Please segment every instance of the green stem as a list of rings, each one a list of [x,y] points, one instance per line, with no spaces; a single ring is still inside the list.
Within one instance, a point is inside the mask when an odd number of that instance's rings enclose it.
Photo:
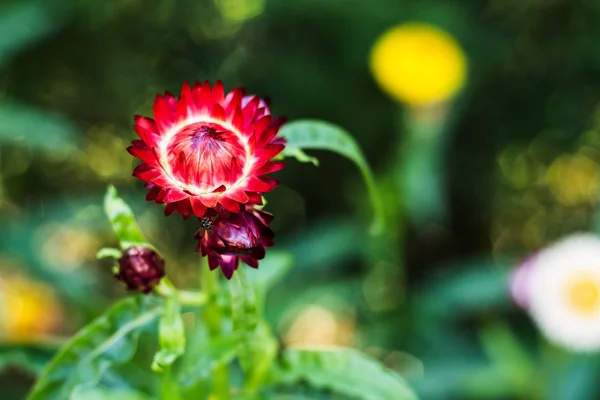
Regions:
[[[171,366],[164,368],[162,374],[162,378],[161,396],[161,400],[181,400],[181,395],[178,387],[174,380],[172,375]]]
[[[200,306],[204,305],[207,301],[207,296],[205,293],[194,291],[180,290],[176,289],[168,277],[164,277],[160,282],[155,288],[155,292],[161,296],[165,297],[176,296],[179,303],[183,305],[196,306]]]
[[[215,337],[220,336],[222,328],[222,314],[218,303],[219,283],[220,271],[210,271],[207,264],[206,258],[201,258],[200,267],[201,285],[203,290],[206,295],[206,305],[203,316],[210,336]],[[228,364],[215,367],[214,374],[214,381],[213,392],[214,396],[220,400],[229,400]]]

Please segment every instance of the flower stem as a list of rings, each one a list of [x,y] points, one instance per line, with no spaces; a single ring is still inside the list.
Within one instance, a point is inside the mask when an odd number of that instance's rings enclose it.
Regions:
[[[171,366],[165,368],[162,375],[161,400],[182,400],[181,395],[179,391],[179,387],[175,383],[172,375]]]
[[[165,297],[176,296],[179,303],[183,305],[196,306],[200,306],[204,305],[207,301],[207,296],[205,293],[194,291],[180,290],[176,289],[170,280],[165,276],[155,288],[155,292],[161,296]]]
[[[200,262],[200,267],[201,285],[206,296],[206,305],[203,315],[210,337],[216,337],[220,336],[222,328],[222,322],[221,324],[222,314],[218,304],[219,282],[219,271],[210,271],[205,258],[203,257]],[[214,379],[213,392],[214,396],[220,400],[229,400],[228,364],[215,367],[214,374]]]

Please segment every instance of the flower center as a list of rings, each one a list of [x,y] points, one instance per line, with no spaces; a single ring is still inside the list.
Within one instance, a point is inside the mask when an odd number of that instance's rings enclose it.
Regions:
[[[572,282],[567,288],[566,295],[568,304],[576,313],[587,316],[597,311],[600,305],[600,289],[597,282],[586,277],[587,278],[580,278]]]
[[[187,125],[173,135],[166,147],[167,159],[172,171],[172,176],[181,183],[188,191],[191,187],[194,194],[211,192],[222,185],[228,187],[238,181],[243,174],[244,169],[247,159],[245,149],[238,136],[230,130],[217,123],[211,122],[198,122]]]

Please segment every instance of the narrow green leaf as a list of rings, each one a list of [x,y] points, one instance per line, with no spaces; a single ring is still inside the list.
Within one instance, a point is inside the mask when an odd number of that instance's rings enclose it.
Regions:
[[[159,329],[159,340],[161,348],[155,355],[152,364],[152,369],[156,371],[161,371],[165,368],[169,367],[185,350],[185,332],[182,318],[180,305],[175,295],[168,297],[160,320]]]
[[[106,369],[115,364],[122,364],[128,362],[134,354],[137,346],[137,339],[140,332],[160,315],[162,302],[152,296],[140,296],[128,298],[118,303],[102,315],[80,330],[58,353],[44,370],[28,397],[29,400],[65,400],[96,385]]]
[[[344,156],[354,162],[359,169],[366,183],[369,195],[374,208],[375,216],[371,228],[371,233],[379,234],[383,231],[384,219],[383,206],[371,171],[365,158],[359,146],[352,136],[342,128],[327,122],[316,120],[298,120],[284,125],[280,130],[280,134],[287,139],[286,149],[282,152],[282,156],[294,157],[298,158],[301,150],[306,149],[328,150]]]
[[[107,216],[119,241],[122,249],[126,249],[138,245],[147,247],[151,247],[141,232],[136,222],[131,208],[118,196],[116,188],[109,184],[104,201],[104,208]]]
[[[314,387],[329,390],[342,395],[353,396],[358,399],[399,400],[415,400],[416,396],[401,377],[375,360],[353,349],[345,348],[334,348],[317,350],[293,348],[289,348],[283,352],[280,369],[274,375],[274,383],[290,385],[305,382]]]

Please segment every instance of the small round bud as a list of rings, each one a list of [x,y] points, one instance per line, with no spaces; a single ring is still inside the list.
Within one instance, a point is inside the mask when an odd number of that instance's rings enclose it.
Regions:
[[[136,246],[123,251],[122,256],[118,261],[119,267],[115,277],[126,284],[128,289],[138,291],[147,294],[151,292],[165,274],[165,269],[164,260],[155,252],[148,248],[140,246]]]

